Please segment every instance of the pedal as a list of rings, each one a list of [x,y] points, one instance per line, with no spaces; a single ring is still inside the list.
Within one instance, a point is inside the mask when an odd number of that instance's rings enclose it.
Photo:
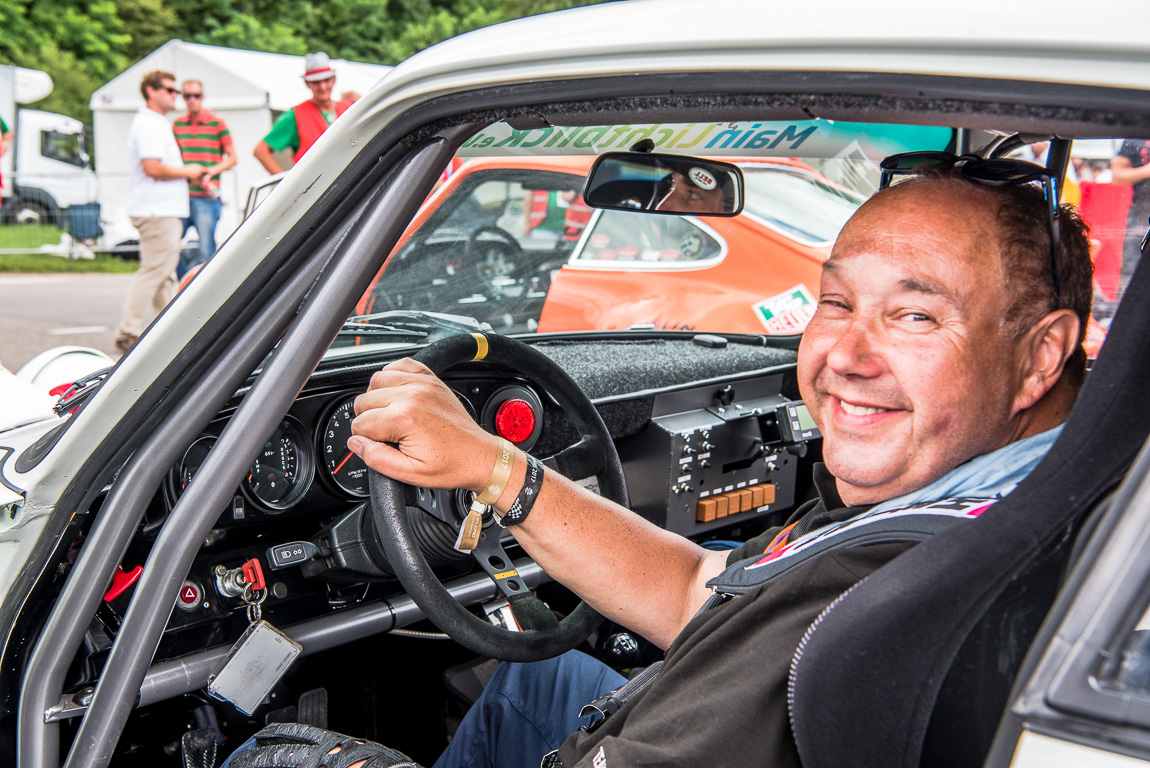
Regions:
[[[265,726],[280,723],[293,723],[297,722],[297,707],[290,705],[268,712],[265,716]]]
[[[443,681],[446,689],[464,704],[465,711],[479,698],[483,690],[498,667],[499,662],[493,659],[477,659],[446,669],[443,674]]]
[[[301,694],[297,703],[297,722],[326,730],[328,726],[328,694],[325,688],[317,688],[305,692]]]

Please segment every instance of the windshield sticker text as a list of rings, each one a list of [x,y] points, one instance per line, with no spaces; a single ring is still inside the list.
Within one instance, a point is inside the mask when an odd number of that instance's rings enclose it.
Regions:
[[[468,139],[457,153],[462,157],[520,154],[542,155],[598,154],[610,151],[626,151],[640,141],[651,140],[657,151],[714,155],[733,155],[792,156],[800,153],[806,157],[838,157],[852,147],[860,147],[877,158],[908,148],[945,148],[951,139],[951,129],[922,126],[889,126],[812,120],[808,121],[763,121],[723,123],[637,124],[602,126],[545,127],[517,129],[505,123],[492,124]]]

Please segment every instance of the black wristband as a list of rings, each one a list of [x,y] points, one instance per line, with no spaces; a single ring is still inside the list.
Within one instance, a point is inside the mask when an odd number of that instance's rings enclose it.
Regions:
[[[544,472],[543,464],[529,454],[526,454],[528,464],[524,484],[507,513],[502,516],[496,516],[497,521],[504,527],[520,524],[524,521],[530,512],[539,494],[542,485]]]

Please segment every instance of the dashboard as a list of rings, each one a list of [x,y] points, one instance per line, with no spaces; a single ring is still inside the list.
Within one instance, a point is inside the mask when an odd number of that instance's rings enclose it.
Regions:
[[[650,337],[536,341],[535,346],[562,366],[594,402],[617,446],[628,483],[631,508],[657,524],[697,540],[747,538],[778,522],[811,493],[809,463],[817,457],[819,436],[805,417],[794,376],[795,351],[762,346],[762,341],[718,345],[713,339],[655,333]],[[182,666],[190,658],[216,659],[249,624],[242,592],[235,588],[236,574],[256,561],[268,588],[262,614],[279,628],[312,627],[335,639],[360,630],[364,615],[391,614],[389,627],[402,625],[397,607],[405,597],[376,544],[384,532],[373,527],[365,465],[346,449],[355,397],[364,391],[372,373],[390,360],[379,358],[325,363],[315,373],[258,453],[203,544],[181,589],[155,657]],[[487,362],[458,366],[442,376],[475,420],[543,459],[576,442],[579,436],[558,404],[524,372]],[[247,392],[242,389],[206,430],[188,445],[156,494],[89,631],[83,664],[73,665],[69,690],[89,683],[109,649],[131,600],[131,574],[144,564],[156,535]],[[470,500],[463,491],[408,489],[408,513],[430,564],[444,582],[474,576],[475,562],[451,546]],[[162,681],[157,697],[193,691],[198,680]],[[522,556],[508,530],[500,533],[511,557]],[[574,478],[594,490],[595,478]]]

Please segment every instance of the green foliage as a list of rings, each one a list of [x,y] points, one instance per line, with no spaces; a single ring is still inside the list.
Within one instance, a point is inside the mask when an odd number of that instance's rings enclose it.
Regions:
[[[103,84],[104,80],[91,73],[72,53],[60,50],[53,42],[42,44],[37,51],[25,53],[12,61],[20,66],[42,70],[52,75],[54,85],[51,95],[29,107],[70,115],[88,124],[93,120],[89,104],[92,93]]]
[[[48,71],[56,86],[51,96],[33,106],[90,121],[89,99],[95,89],[169,40],[178,39],[207,44],[296,55],[323,49],[331,57],[393,65],[429,46],[453,36],[510,19],[599,2],[604,0],[330,0],[320,3],[309,0],[0,0],[0,61]]]
[[[126,60],[125,66],[137,61],[161,46],[172,38],[171,30],[177,26],[178,17],[175,9],[169,5],[165,5],[164,0],[116,0],[115,5],[116,12],[122,22],[125,33],[131,38],[123,47],[123,53]]]

